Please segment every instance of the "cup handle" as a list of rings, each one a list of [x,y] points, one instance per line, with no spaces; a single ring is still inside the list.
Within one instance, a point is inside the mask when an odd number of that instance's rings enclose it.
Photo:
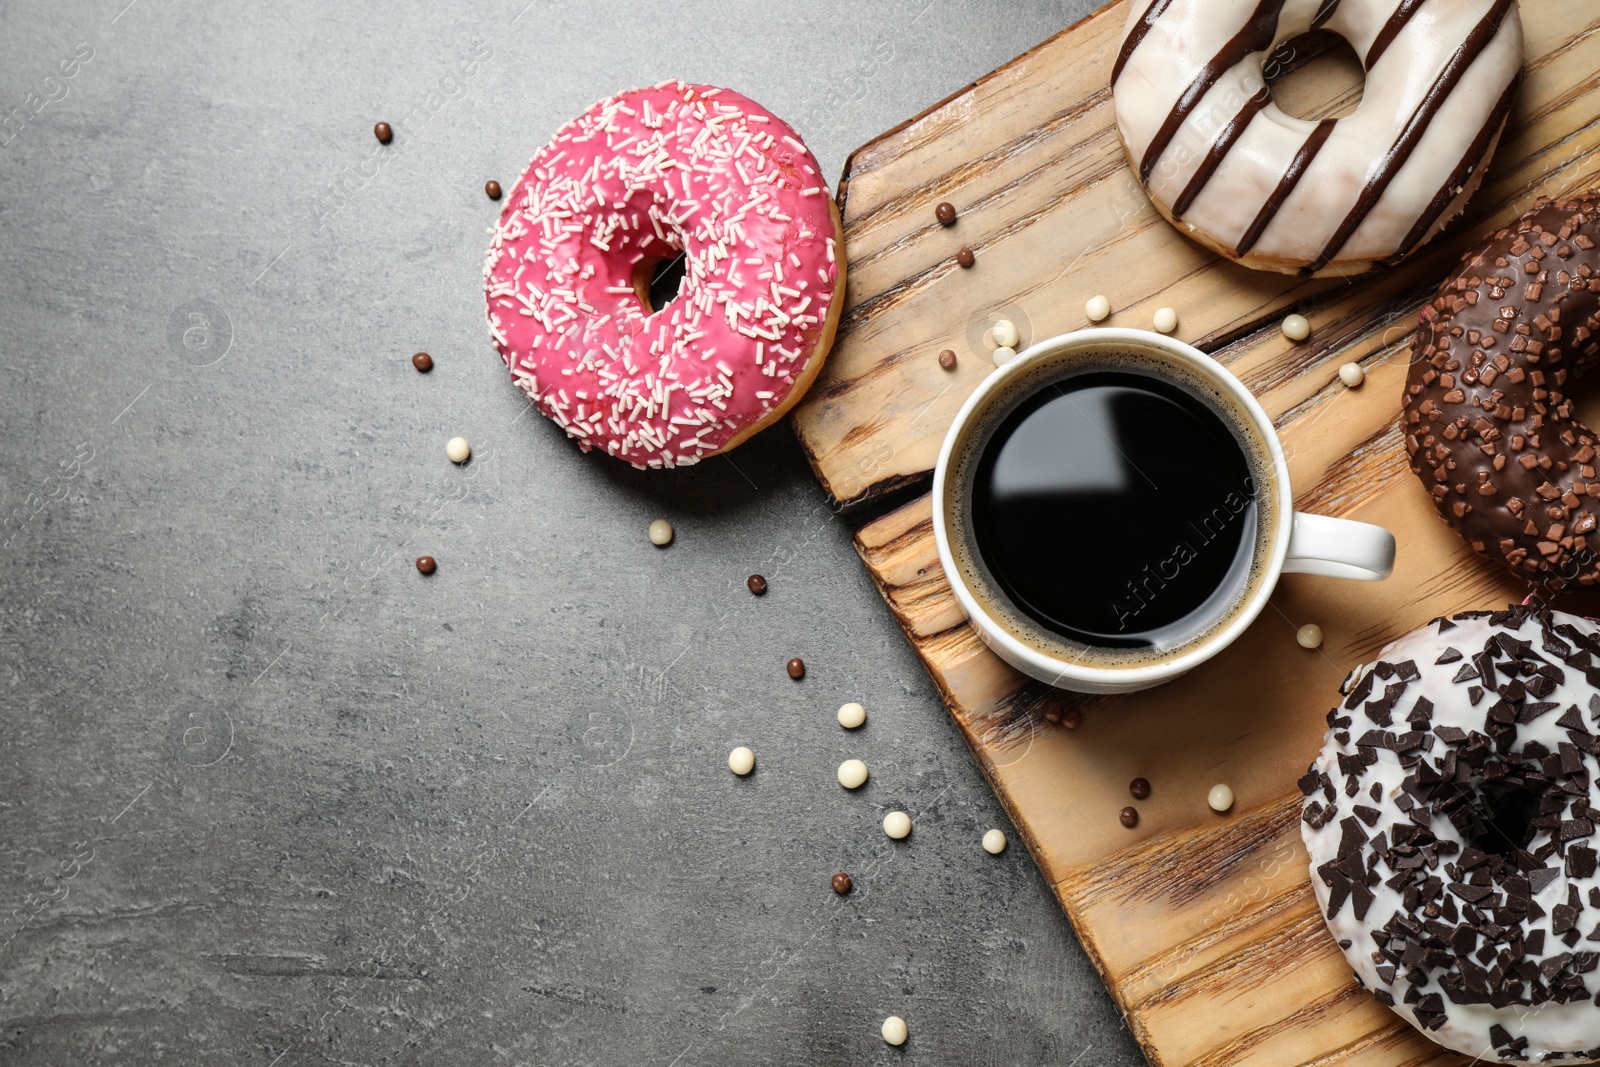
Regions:
[[[1287,555],[1282,569],[1284,573],[1303,573],[1364,581],[1379,581],[1387,579],[1393,571],[1396,551],[1396,539],[1388,530],[1372,524],[1296,512],[1293,517],[1293,525]]]

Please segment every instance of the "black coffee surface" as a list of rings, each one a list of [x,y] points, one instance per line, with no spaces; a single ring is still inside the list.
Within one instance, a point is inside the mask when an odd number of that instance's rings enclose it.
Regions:
[[[1113,648],[1165,647],[1193,635],[1223,614],[1242,592],[1249,574],[1258,518],[1247,454],[1224,420],[1202,401],[1165,381],[1122,371],[1096,371],[1048,385],[1005,418],[986,443],[977,463],[971,497],[976,548],[1003,592],[1021,611],[1060,636],[1082,644]]]

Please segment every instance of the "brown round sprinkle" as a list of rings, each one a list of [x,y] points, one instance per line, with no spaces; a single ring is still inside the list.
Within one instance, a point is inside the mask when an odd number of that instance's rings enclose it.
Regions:
[[[938,362],[941,367],[946,370],[950,370],[955,368],[957,361],[956,353],[952,350],[946,349],[940,352],[938,356]]]
[[[500,184],[496,181],[491,179],[485,183],[484,189],[489,199],[496,201],[501,200],[502,192]]]
[[[1139,821],[1139,814],[1137,810],[1131,806],[1123,808],[1119,814],[1119,820],[1123,826],[1130,829],[1136,827]]]
[[[411,361],[418,372],[427,373],[433,368],[433,361],[431,355],[425,352],[418,352],[413,356]]]
[[[942,225],[947,227],[953,225],[957,219],[957,211],[953,204],[946,202],[940,202],[935,209],[936,220]]]
[[[791,659],[787,662],[786,669],[788,674],[792,679],[799,680],[805,676],[806,668],[802,659],[796,657]]]
[[[431,575],[436,571],[437,567],[436,560],[431,556],[425,555],[417,558],[415,562],[416,567],[419,572],[424,575]]]
[[[1044,719],[1049,723],[1053,725],[1059,725],[1062,723],[1063,715],[1060,708],[1053,705],[1045,710],[1043,714]]]
[[[1082,711],[1076,708],[1069,708],[1062,711],[1061,716],[1061,724],[1066,728],[1070,730],[1076,730],[1082,725],[1083,717]]]
[[[381,121],[375,124],[373,132],[376,138],[381,144],[386,145],[391,144],[393,137],[393,130],[389,123]]]
[[[841,895],[848,894],[854,886],[851,877],[846,873],[841,871],[834,874],[831,879],[831,884],[833,889],[836,893]]]
[[[956,262],[963,268],[972,268],[975,264],[975,254],[972,249],[963,247],[956,254]]]
[[[762,575],[754,574],[747,579],[747,587],[752,594],[760,597],[766,593],[768,588],[766,579]]]
[[[1129,788],[1131,794],[1135,799],[1142,800],[1147,799],[1151,794],[1151,786],[1149,781],[1142,777],[1134,778],[1130,783]]]

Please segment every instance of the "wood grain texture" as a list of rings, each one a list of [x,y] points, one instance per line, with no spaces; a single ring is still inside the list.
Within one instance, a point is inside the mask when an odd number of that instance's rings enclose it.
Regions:
[[[1370,299],[1350,304],[1352,335],[1382,316],[1397,317],[1406,300],[1430,286],[1486,223],[1525,210],[1536,194],[1577,189],[1594,179],[1595,41],[1600,15],[1586,0],[1523,0],[1528,76],[1489,179],[1462,220],[1403,270],[1378,279],[1314,281],[1241,269],[1183,238],[1154,211],[1124,159],[1114,125],[1107,75],[1127,10],[1121,0],[851,155],[839,192],[851,273],[838,340],[811,394],[795,409],[794,427],[826,491],[842,506],[858,505],[926,478],[953,413],[991,367],[982,335],[995,317],[1017,321],[1024,344],[1085,326],[1084,301],[1099,292],[1111,297],[1116,325],[1146,326],[1159,306],[1178,310],[1181,336],[1208,351],[1247,336],[1292,309],[1328,312],[1355,288]],[[946,199],[961,211],[956,226],[940,227],[932,209]],[[977,266],[963,271],[952,258],[963,245],[976,250]],[[958,352],[958,367],[947,373],[934,359],[944,347]],[[1336,112],[1350,101],[1339,91],[1318,113]],[[1320,335],[1308,352],[1322,355],[1337,338]]]
[[[930,498],[919,497],[861,528],[856,547],[909,641],[917,651],[1152,1062],[1159,1067],[1358,1065],[1376,1067],[1461,1065],[1360,990],[1317,913],[1299,835],[1296,779],[1316,752],[1341,677],[1388,642],[1439,614],[1521,600],[1527,588],[1477,557],[1438,518],[1407,467],[1396,421],[1416,314],[1467,243],[1525,210],[1538,195],[1560,195],[1598,183],[1600,14],[1584,0],[1523,0],[1529,76],[1489,177],[1464,220],[1424,254],[1381,276],[1316,282],[1245,273],[1190,244],[1148,208],[1117,147],[1105,83],[1126,10],[1119,2],[856,153],[848,168],[844,215],[852,278],[838,348],[795,423],[823,485],[839,504],[857,504],[926,478],[953,412],[989,370],[981,334],[997,309],[1022,324],[1025,342],[1083,326],[1083,298],[1100,291],[1112,295],[1118,325],[1143,325],[1161,304],[1179,309],[1182,336],[1208,349],[1260,398],[1282,433],[1299,509],[1375,522],[1395,532],[1400,547],[1395,577],[1375,585],[1287,575],[1261,618],[1232,649],[1175,683],[1134,696],[1088,697],[1056,692],[1009,669],[978,640],[953,597],[933,545]],[[1136,831],[1117,822],[1135,775],[1154,783]],[[1313,320],[1313,340],[1295,346],[1277,331],[1277,318],[1292,305]],[[1214,782],[1231,784],[1238,803],[1225,817],[1210,812],[1204,796]],[[1327,635],[1320,651],[1299,649],[1294,631],[1312,621]],[[1337,367],[1351,360],[1366,368],[1366,384],[1352,391],[1338,382]],[[957,227],[941,230],[931,207],[948,198],[963,211]],[[1072,705],[1085,716],[1075,732],[1051,725],[1052,712]],[[978,268],[961,272],[948,258],[962,244],[978,249]],[[942,371],[933,356],[943,346],[958,350],[958,370]]]

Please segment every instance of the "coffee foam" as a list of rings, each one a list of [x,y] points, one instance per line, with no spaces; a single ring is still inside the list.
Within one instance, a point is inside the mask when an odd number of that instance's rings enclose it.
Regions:
[[[1018,641],[1044,656],[1095,669],[1137,669],[1163,664],[1195,650],[1235,620],[1264,580],[1282,517],[1277,495],[1269,489],[1277,483],[1274,462],[1253,420],[1221,384],[1158,353],[1126,345],[1072,348],[1044,357],[1026,367],[999,392],[991,396],[954,451],[945,488],[952,520],[947,529],[951,551],[968,589],[996,624]],[[1167,382],[1200,400],[1224,422],[1244,453],[1252,484],[1256,515],[1255,543],[1250,568],[1235,597],[1193,636],[1163,647],[1116,649],[1085,645],[1052,632],[1017,608],[1001,591],[973,542],[971,514],[972,485],[978,462],[992,434],[1013,411],[1043,389],[1085,374],[1117,370]],[[1059,565],[1092,565],[1092,561],[1061,561]]]

